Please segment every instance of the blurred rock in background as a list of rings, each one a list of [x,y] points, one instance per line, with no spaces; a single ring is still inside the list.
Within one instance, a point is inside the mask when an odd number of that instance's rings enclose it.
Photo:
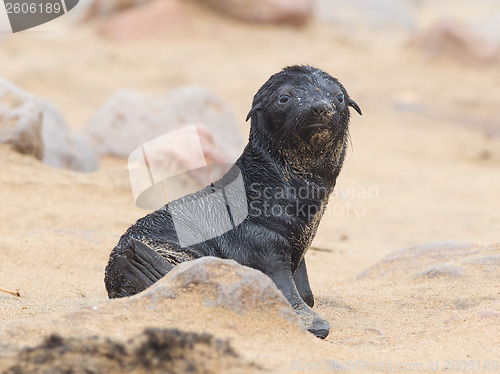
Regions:
[[[69,129],[64,119],[58,111],[52,104],[45,100],[23,91],[7,80],[0,78],[0,143],[9,144],[11,148],[21,153],[30,155],[42,161],[46,164],[58,168],[64,168],[84,172],[91,172],[98,169],[98,161],[96,156],[80,135]]]
[[[95,150],[102,155],[108,154],[126,158],[133,150],[149,140],[180,128],[195,124],[199,127],[202,140],[206,138],[205,144],[208,149],[213,148],[213,154],[223,154],[226,158],[225,162],[234,162],[241,153],[246,142],[241,133],[240,126],[236,120],[232,111],[229,107],[211,92],[201,87],[193,86],[184,86],[166,93],[153,94],[133,91],[120,91],[115,94],[96,112],[94,116],[83,128],[83,133]],[[179,145],[172,145],[172,149],[176,149]],[[218,156],[218,163],[222,161]]]
[[[117,0],[113,1],[103,0],[93,0],[92,4],[88,6],[83,18],[87,20],[98,18],[107,17],[106,23],[111,23],[111,25],[103,26],[103,33],[107,36],[118,32],[117,25],[137,27],[139,34],[144,34],[148,29],[150,36],[154,36],[153,29],[158,31],[164,28],[184,27],[187,19],[185,9],[187,1],[175,0]],[[190,2],[196,5],[207,6],[219,13],[240,20],[253,23],[270,23],[300,25],[304,24],[313,16],[313,0],[199,0]],[[121,31],[126,34],[126,29]],[[108,29],[114,29],[113,33]]]
[[[161,35],[166,33],[173,34],[185,33],[190,30],[190,21],[184,5],[181,0],[158,0],[152,1],[133,2],[133,1],[116,2],[116,8],[110,8],[113,4],[97,1],[93,4],[99,4],[98,15],[107,15],[106,20],[98,28],[98,33],[110,39],[122,41],[140,39]]]
[[[228,15],[237,19],[254,23],[282,23],[298,25],[303,25],[312,17],[313,4],[313,0],[203,0],[202,2],[209,5],[221,13]]]
[[[473,28],[466,23],[455,19],[450,19],[444,18],[437,21],[410,41],[409,45],[422,51],[425,57],[431,60],[447,59],[448,61],[464,64],[477,64],[482,65],[496,63],[500,61],[500,49],[491,43]]]
[[[315,16],[322,21],[341,27],[352,28],[363,28],[378,29],[390,27],[397,27],[410,31],[416,29],[416,7],[414,3],[410,1],[396,0],[381,0],[377,1],[365,0],[353,0],[349,1],[335,0],[316,0],[315,11]]]
[[[11,30],[11,28],[7,13],[5,12],[0,12],[0,43],[10,34]]]
[[[113,14],[121,11],[126,9],[144,5],[153,2],[150,0],[93,0],[90,5],[87,6],[87,12],[86,16],[89,18],[92,18],[96,16],[104,16]]]

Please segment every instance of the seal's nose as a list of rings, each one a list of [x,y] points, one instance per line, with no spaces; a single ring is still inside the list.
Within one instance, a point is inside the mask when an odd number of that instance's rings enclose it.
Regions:
[[[322,116],[328,113],[333,109],[331,107],[328,103],[324,101],[314,101],[311,106],[311,110],[315,115]]]

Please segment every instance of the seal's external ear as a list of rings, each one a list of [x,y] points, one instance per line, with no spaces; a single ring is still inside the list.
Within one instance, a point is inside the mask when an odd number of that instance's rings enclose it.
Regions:
[[[255,112],[261,109],[262,105],[261,103],[258,103],[254,105],[248,114],[246,118],[246,122],[247,121],[252,117]]]
[[[359,114],[359,115],[363,115],[362,114],[361,110],[357,103],[353,100],[349,98],[347,101],[348,106],[350,106],[354,108]]]

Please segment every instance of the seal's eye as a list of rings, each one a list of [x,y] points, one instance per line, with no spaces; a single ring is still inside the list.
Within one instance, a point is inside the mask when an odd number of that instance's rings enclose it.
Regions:
[[[339,103],[343,103],[344,101],[344,96],[345,95],[341,94],[336,97],[336,98]]]
[[[285,94],[284,94],[279,97],[279,102],[280,104],[284,104],[289,101],[291,97],[289,95]]]

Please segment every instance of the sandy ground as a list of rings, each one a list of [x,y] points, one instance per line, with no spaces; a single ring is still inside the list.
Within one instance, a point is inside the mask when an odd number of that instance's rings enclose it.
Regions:
[[[239,337],[226,330],[217,331],[220,337],[230,336],[244,357],[276,372],[309,371],[306,363],[363,361],[403,364],[399,371],[434,371],[430,365],[438,360],[441,371],[447,361],[464,360],[475,362],[474,370],[485,368],[485,361],[500,360],[499,317],[483,318],[476,314],[483,310],[500,312],[500,281],[481,271],[471,272],[462,280],[439,279],[416,282],[405,276],[355,280],[358,274],[398,248],[445,240],[486,245],[500,242],[500,119],[498,112],[500,77],[498,66],[464,66],[452,61],[429,62],[393,40],[390,32],[348,38],[343,32],[315,23],[305,29],[254,27],[195,13],[195,21],[185,33],[159,37],[153,40],[119,43],[98,38],[92,24],[77,27],[57,23],[51,33],[30,33],[11,36],[0,42],[0,73],[18,85],[55,103],[73,128],[80,128],[110,95],[123,88],[151,91],[165,90],[183,84],[199,84],[215,92],[233,108],[245,134],[249,130],[244,120],[254,93],[269,76],[287,64],[306,63],[317,66],[338,77],[363,110],[363,117],[353,115],[351,127],[352,146],[338,181],[337,191],[321,224],[314,246],[307,256],[312,287],[317,299],[318,311],[332,323],[332,330],[326,341],[293,335],[302,346],[264,335]],[[88,174],[53,169],[0,145],[0,289],[19,290],[21,298],[0,291],[0,320],[6,322],[62,312],[106,300],[103,278],[108,255],[125,229],[145,212],[134,205],[124,159],[102,158],[100,171]],[[464,307],[456,307],[456,300],[474,300]],[[268,338],[274,351],[261,348]],[[202,321],[193,329],[205,329]],[[497,246],[490,253],[499,255]]]

